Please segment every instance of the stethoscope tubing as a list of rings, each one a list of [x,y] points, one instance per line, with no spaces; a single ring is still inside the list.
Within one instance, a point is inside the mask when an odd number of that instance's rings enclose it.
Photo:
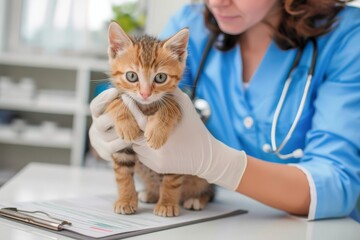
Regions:
[[[290,139],[294,132],[296,127],[297,126],[303,112],[308,95],[310,87],[312,82],[314,71],[316,65],[317,51],[317,44],[315,40],[311,39],[313,46],[313,51],[311,63],[310,68],[305,85],[303,93],[296,115],[294,120],[288,132],[283,140],[277,148],[276,139],[276,132],[278,120],[280,115],[283,108],[283,104],[286,98],[289,87],[291,85],[292,79],[291,75],[298,64],[295,64],[290,71],[286,81],[283,88],[280,98],[275,111],[272,123],[271,132],[271,142],[272,152],[276,154],[279,158],[283,159],[283,157],[288,154],[283,155],[280,152],[286,145]],[[300,55],[302,55],[302,50],[298,50],[300,51]],[[285,157],[284,159],[286,159],[289,157]]]
[[[275,110],[271,128],[270,139],[271,143],[271,147],[267,143],[263,146],[268,145],[265,151],[277,155],[281,159],[285,160],[293,157],[295,158],[299,158],[303,156],[303,149],[297,149],[290,153],[286,154],[279,153],[286,145],[292,136],[297,126],[303,112],[308,95],[315,69],[317,56],[317,44],[315,38],[309,38],[313,45],[313,50],[310,68],[304,88],[303,94],[296,114],[293,122],[288,132],[283,140],[279,146],[277,146],[276,139],[276,131],[279,118],[290,86],[292,81],[292,75],[299,63],[303,52],[303,47],[300,48],[295,58],[283,87],[281,95]],[[201,116],[201,118],[205,123],[209,117],[211,113],[210,107],[206,100],[200,99],[196,99],[196,91],[199,79],[205,64],[208,55],[210,51],[218,36],[213,34],[209,38],[200,61],[199,67],[196,74],[190,97],[199,113]],[[197,106],[206,106],[198,109]],[[201,101],[201,104],[197,104],[197,101]]]
[[[214,34],[211,34],[208,41],[206,45],[202,56],[200,62],[194,81],[191,94],[190,97],[192,101],[194,101],[196,97],[196,91],[199,79],[203,69],[209,53],[218,36]]]

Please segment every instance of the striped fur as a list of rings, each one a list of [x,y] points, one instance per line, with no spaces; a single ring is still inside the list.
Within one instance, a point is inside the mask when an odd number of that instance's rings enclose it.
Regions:
[[[166,141],[168,136],[181,118],[181,108],[170,93],[176,88],[184,70],[185,66],[188,33],[186,29],[181,31],[165,41],[161,41],[147,35],[136,38],[132,38],[125,34],[121,28],[115,23],[111,23],[109,30],[109,59],[114,86],[119,90],[120,94],[126,94],[133,98],[142,112],[149,117],[146,128],[142,133],[131,113],[120,97],[116,99],[107,107],[106,112],[110,113],[114,120],[116,133],[125,140],[131,142],[143,134],[149,146],[155,149],[161,147]],[[115,203],[114,209],[116,213],[125,214],[132,214],[136,212],[138,200],[149,203],[155,203],[154,214],[167,217],[178,216],[180,212],[179,203],[188,209],[201,210],[213,197],[214,193],[211,185],[204,180],[193,176],[175,175],[161,175],[156,173],[137,160],[136,154],[130,147],[112,155],[113,166],[118,189],[118,198]],[[140,177],[144,185],[144,190],[138,194],[135,189],[133,177],[134,172]],[[167,74],[167,80],[160,84],[154,82],[154,76],[159,73]],[[130,71],[135,72],[139,78],[137,82],[131,82],[126,79],[126,74]],[[140,91],[146,91],[149,95],[149,101],[141,100]]]

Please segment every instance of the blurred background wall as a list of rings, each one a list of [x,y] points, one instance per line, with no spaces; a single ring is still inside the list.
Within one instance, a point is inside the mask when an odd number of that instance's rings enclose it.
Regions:
[[[129,34],[140,34],[145,32],[155,35],[159,34],[170,16],[185,3],[190,2],[186,0],[175,1],[161,0],[0,0],[0,185],[29,162],[57,163],[78,166],[107,167],[109,164],[99,159],[89,144],[87,133],[91,121],[89,106],[91,100],[108,85],[107,40],[107,28],[110,20],[117,20]]]

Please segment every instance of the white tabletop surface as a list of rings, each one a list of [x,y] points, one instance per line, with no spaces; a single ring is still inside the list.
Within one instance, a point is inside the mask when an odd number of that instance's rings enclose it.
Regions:
[[[220,189],[217,195],[217,199],[225,204],[230,204],[250,211],[246,214],[170,229],[127,239],[147,240],[151,239],[162,240],[176,240],[205,239],[209,240],[254,239],[280,240],[284,239],[301,240],[305,239],[334,240],[360,239],[360,224],[349,218],[316,221],[310,222],[303,218],[293,216],[266,206],[239,194]],[[71,197],[79,197],[106,194],[114,194],[116,190],[114,176],[111,170],[103,169],[88,169],[58,165],[31,163],[0,188],[0,202],[19,201],[29,201],[50,200]],[[43,230],[31,227],[1,218],[0,223],[0,238],[8,240],[17,239],[21,240],[65,239],[69,238]]]

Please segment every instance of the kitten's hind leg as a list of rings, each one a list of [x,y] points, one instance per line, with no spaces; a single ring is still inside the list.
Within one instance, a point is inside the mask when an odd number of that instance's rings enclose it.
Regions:
[[[134,179],[133,178],[135,162],[135,155],[129,154],[124,152],[121,152],[113,154],[113,161],[116,180],[118,191],[118,197],[114,205],[114,212],[121,214],[132,214],[137,211],[138,203],[138,196],[135,187]],[[132,151],[131,149],[128,151]]]
[[[201,210],[205,208],[208,202],[212,201],[215,195],[215,190],[214,185],[209,184],[206,180],[198,177],[188,175],[185,179],[183,186],[182,196],[183,206],[185,209],[194,210]]]
[[[185,200],[183,204],[183,206],[185,209],[192,210],[200,210],[204,209],[208,202],[210,201],[211,197],[208,195],[201,195],[200,197],[196,198],[190,198]]]
[[[144,190],[140,191],[138,195],[138,197],[141,202],[148,203],[155,203],[158,201],[161,182],[161,176],[157,173],[153,171],[139,161],[137,161],[135,167],[135,171],[136,175],[140,177],[142,182],[144,186]]]
[[[164,175],[160,190],[160,198],[154,209],[154,214],[159,215],[157,216],[170,217],[177,216],[181,213],[180,212],[179,204],[181,196],[181,189],[184,177],[183,175],[177,175],[167,174],[169,175]]]
[[[143,190],[139,192],[138,195],[139,200],[144,203],[156,203],[158,201],[159,197],[157,194],[152,191],[147,190]]]

